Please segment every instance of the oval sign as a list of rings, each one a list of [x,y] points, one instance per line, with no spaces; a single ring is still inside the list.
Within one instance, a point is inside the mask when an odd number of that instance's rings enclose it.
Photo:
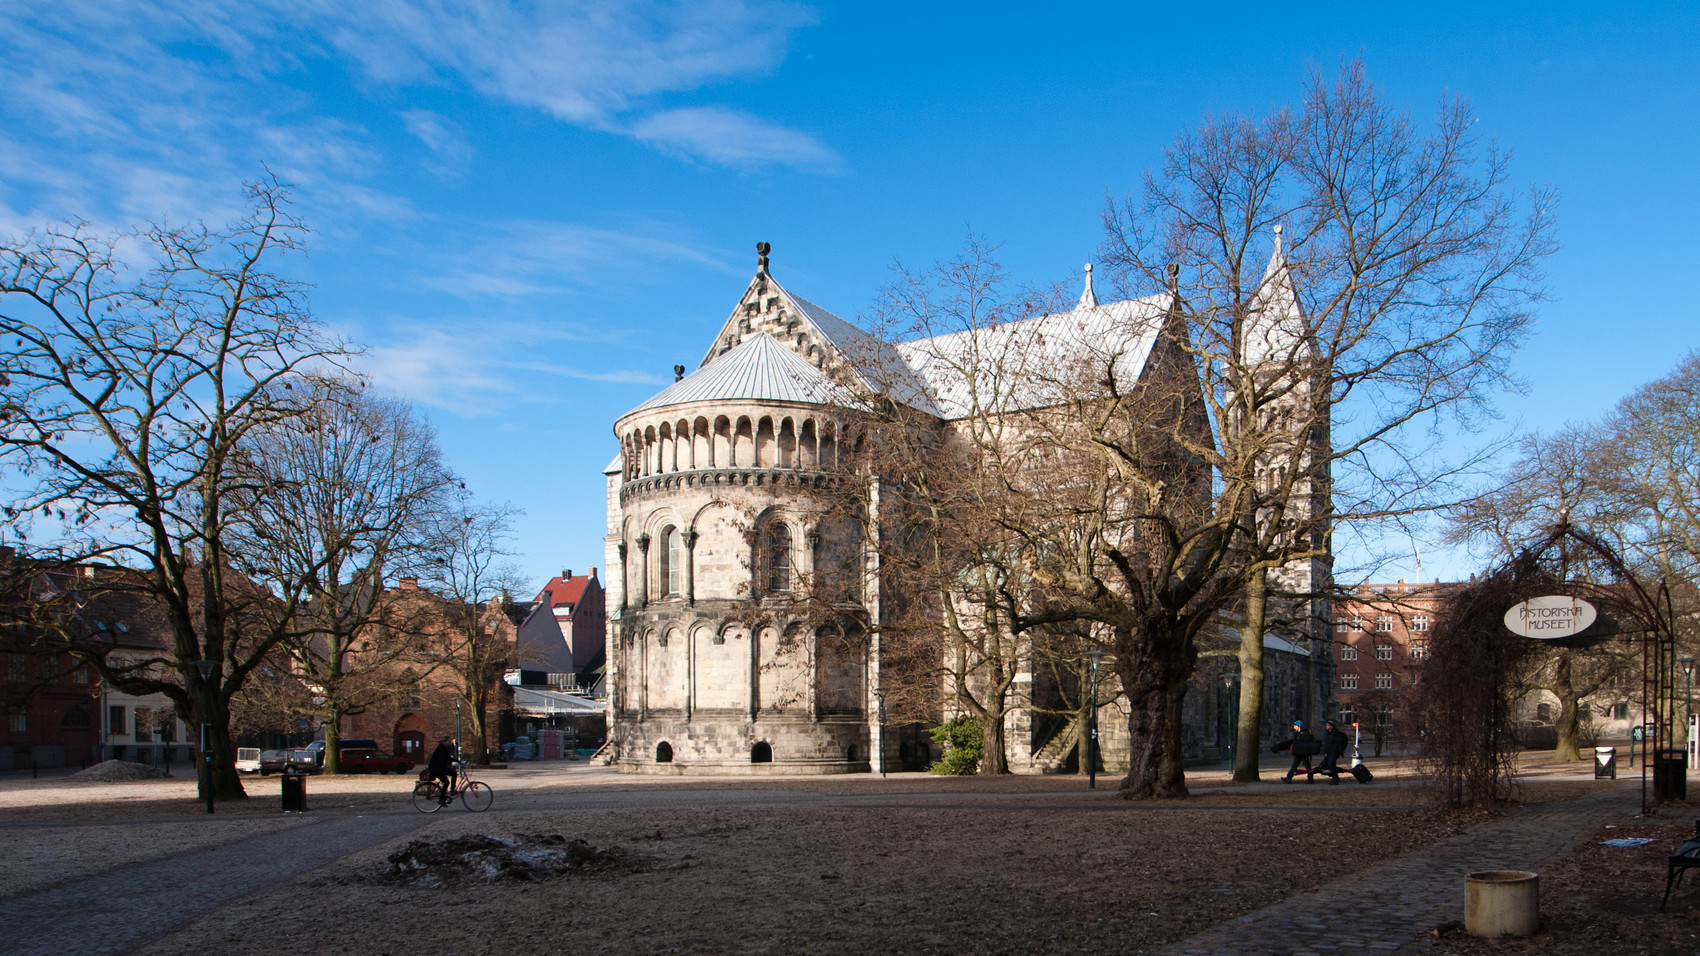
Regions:
[[[1571,596],[1554,595],[1536,597],[1513,606],[1504,617],[1505,626],[1514,633],[1526,637],[1547,640],[1571,637],[1580,633],[1594,623],[1598,616],[1596,608],[1585,600]]]

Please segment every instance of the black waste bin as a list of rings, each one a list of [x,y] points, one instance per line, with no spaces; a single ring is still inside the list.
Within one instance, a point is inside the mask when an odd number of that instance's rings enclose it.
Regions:
[[[1687,780],[1687,756],[1685,748],[1657,748],[1654,752],[1654,794],[1657,801],[1686,800]]]
[[[1615,747],[1595,747],[1595,779],[1617,779],[1615,759]]]
[[[305,775],[297,773],[284,773],[281,778],[281,795],[282,811],[286,813],[306,812]]]

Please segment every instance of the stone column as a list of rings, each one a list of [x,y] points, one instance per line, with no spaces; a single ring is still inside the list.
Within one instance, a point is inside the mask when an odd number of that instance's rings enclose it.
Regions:
[[[694,583],[694,546],[697,542],[699,535],[693,529],[683,535],[682,541],[685,547],[685,599],[688,606],[694,606],[695,602]]]

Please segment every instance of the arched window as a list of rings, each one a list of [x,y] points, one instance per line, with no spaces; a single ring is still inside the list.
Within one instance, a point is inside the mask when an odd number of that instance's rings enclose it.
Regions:
[[[764,539],[763,558],[767,574],[767,591],[775,593],[792,591],[792,541],[790,528],[781,521],[774,521],[768,525]]]
[[[673,759],[673,750],[668,742],[663,741],[657,745],[655,758],[657,763],[670,763]]]
[[[751,763],[771,763],[773,760],[773,754],[771,746],[768,742],[763,741],[755,744],[751,752]]]
[[[657,582],[661,590],[661,597],[677,596],[682,592],[683,570],[683,561],[681,536],[676,526],[667,526],[661,533],[661,547],[658,554]]]

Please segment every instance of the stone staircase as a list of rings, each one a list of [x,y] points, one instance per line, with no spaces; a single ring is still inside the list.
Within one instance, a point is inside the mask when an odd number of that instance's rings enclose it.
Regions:
[[[1082,732],[1082,721],[1078,716],[1065,724],[1031,756],[1031,765],[1034,772],[1048,774],[1061,773],[1075,749]]]

